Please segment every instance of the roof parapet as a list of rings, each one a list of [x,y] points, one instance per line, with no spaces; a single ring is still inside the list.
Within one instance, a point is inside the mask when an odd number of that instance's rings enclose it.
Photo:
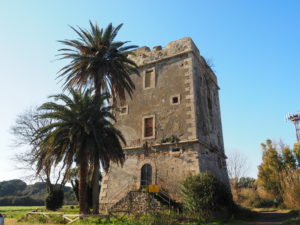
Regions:
[[[140,67],[155,63],[162,60],[171,58],[183,54],[187,53],[192,52],[197,59],[206,69],[208,75],[213,81],[219,89],[217,82],[217,78],[211,68],[207,64],[205,59],[200,54],[199,50],[193,41],[190,37],[187,37],[174,41],[168,43],[164,49],[160,46],[154,46],[151,51],[150,48],[146,46],[141,47],[133,51],[134,54],[127,56],[134,61]]]
[[[143,66],[143,65],[151,63],[155,61],[170,57],[175,56],[181,53],[192,51],[199,57],[200,57],[200,53],[198,49],[191,38],[187,37],[174,41],[168,43],[164,49],[160,46],[155,46],[151,51],[149,47],[145,46],[144,46],[133,51],[135,53],[134,55],[130,55],[129,58],[133,60],[137,63],[138,66]]]

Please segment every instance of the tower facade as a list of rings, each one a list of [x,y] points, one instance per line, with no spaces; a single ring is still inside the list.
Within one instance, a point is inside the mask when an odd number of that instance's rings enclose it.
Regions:
[[[124,149],[126,156],[126,160],[123,166],[112,164],[108,173],[103,175],[100,197],[100,210],[106,210],[121,199],[131,191],[146,187],[150,184],[157,185],[168,193],[170,197],[176,201],[180,201],[179,189],[181,181],[190,175],[195,175],[201,172],[209,171],[226,184],[229,184],[226,166],[226,158],[224,151],[217,78],[214,73],[200,54],[198,49],[190,38],[184,38],[179,40],[168,43],[165,48],[157,46],[151,50],[147,47],[143,47],[136,50],[135,55],[130,56],[139,66],[141,76],[131,76],[136,88],[131,99],[128,95],[125,103],[119,103],[118,108],[114,111],[117,121],[115,125],[123,134],[127,143]]]

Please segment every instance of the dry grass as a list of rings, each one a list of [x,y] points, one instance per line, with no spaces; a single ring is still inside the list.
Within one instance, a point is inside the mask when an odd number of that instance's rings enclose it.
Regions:
[[[54,225],[51,223],[44,223],[28,222],[18,222],[18,219],[14,218],[5,218],[5,223],[3,224],[8,225],[34,225],[32,224],[37,225],[51,225],[49,224]]]
[[[251,208],[252,211],[259,212],[267,211],[270,212],[285,213],[289,213],[293,211],[294,210],[286,209],[270,208]]]
[[[22,222],[18,223],[17,220],[18,219],[12,218],[6,218],[5,221],[5,225],[32,225],[32,223],[26,223]],[[34,225],[38,225],[40,224],[36,224]]]
[[[273,199],[277,197],[275,196],[268,191],[267,191],[262,187],[259,185],[258,184],[257,191],[257,192],[260,198],[269,199]]]

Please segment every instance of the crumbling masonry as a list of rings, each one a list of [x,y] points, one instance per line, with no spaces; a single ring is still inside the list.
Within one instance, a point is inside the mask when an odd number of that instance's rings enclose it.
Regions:
[[[197,174],[204,171],[210,171],[218,178],[228,185],[228,178],[224,150],[217,79],[214,73],[200,54],[198,49],[189,37],[168,43],[163,50],[159,45],[151,50],[147,47],[137,49],[132,59],[139,65],[141,77],[131,76],[136,87],[132,99],[128,97],[125,105],[119,105],[118,109],[114,112],[117,120],[116,127],[121,130],[128,144],[124,148],[126,155],[126,160],[123,166],[112,164],[108,173],[104,174],[100,196],[100,211],[106,211],[123,198],[131,191],[138,190],[151,184],[158,185],[175,201],[180,201],[179,188],[181,181],[188,176]]]

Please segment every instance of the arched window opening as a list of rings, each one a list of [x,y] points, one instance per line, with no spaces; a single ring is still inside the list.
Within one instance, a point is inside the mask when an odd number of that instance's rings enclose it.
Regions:
[[[152,184],[152,166],[149,164],[145,164],[141,169],[141,188],[149,187],[147,186],[150,184]]]

